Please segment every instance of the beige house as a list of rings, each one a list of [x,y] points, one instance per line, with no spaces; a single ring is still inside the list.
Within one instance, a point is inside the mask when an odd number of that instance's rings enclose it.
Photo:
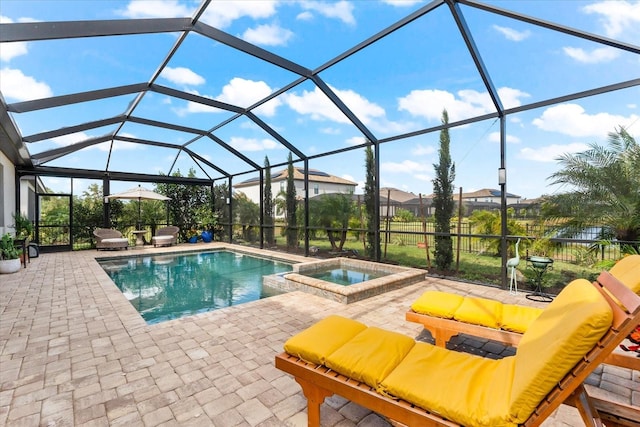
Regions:
[[[358,183],[342,178],[314,169],[309,169],[308,177],[309,187],[309,197],[312,198],[319,195],[336,193],[353,194]],[[260,204],[260,182],[259,178],[253,178],[237,184],[233,186],[234,193],[244,193],[252,202]],[[279,194],[286,191],[288,174],[287,168],[271,174],[271,191],[274,198]],[[294,168],[294,185],[298,199],[303,199],[305,195],[304,174],[305,170],[302,168]],[[282,217],[283,213],[279,212],[275,212],[275,217]]]
[[[463,202],[472,202],[495,203],[501,204],[501,191],[496,189],[483,189],[472,192],[466,193],[462,193],[462,198]],[[521,199],[521,196],[506,192],[506,205],[518,204]],[[454,194],[454,199],[458,200],[458,194]]]

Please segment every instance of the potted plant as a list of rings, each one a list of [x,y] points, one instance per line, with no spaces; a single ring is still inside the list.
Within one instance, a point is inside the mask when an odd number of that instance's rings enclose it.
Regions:
[[[197,243],[197,242],[200,237],[200,233],[196,228],[192,227],[186,232],[188,242],[191,243]]]
[[[17,239],[22,239],[31,237],[33,230],[33,223],[29,220],[27,216],[19,212],[16,212],[13,214],[14,222],[13,228],[14,227]]]
[[[198,216],[199,220],[199,224],[202,226],[203,230],[200,236],[204,243],[208,243],[213,240],[214,230],[218,223],[218,219],[217,215],[209,210],[203,210]]]
[[[13,237],[9,233],[5,233],[0,241],[0,274],[19,272],[20,266],[20,251],[15,246]]]

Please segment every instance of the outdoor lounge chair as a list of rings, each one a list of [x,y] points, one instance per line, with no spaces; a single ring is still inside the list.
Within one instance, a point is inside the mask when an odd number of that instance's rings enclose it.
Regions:
[[[167,227],[162,227],[157,230],[155,235],[152,237],[151,242],[155,247],[160,246],[169,246],[177,244],[177,236],[179,231],[179,227],[175,226],[165,226]]]
[[[513,346],[517,346],[523,334],[534,320],[542,313],[542,309],[517,305],[505,304],[492,300],[431,290],[426,292],[413,303],[410,310],[406,314],[406,320],[422,324],[431,334],[437,346],[445,347],[451,337],[462,333],[501,342]],[[640,255],[632,255],[624,258],[611,268],[610,273],[635,293],[640,295]],[[605,363],[631,369],[640,370],[640,359],[635,354],[618,349],[608,356]]]
[[[100,229],[95,229],[93,233],[96,239],[96,249],[119,249],[123,248],[128,249],[129,243],[128,239],[123,237],[123,235],[118,230],[112,229],[98,228]]]
[[[529,327],[521,339],[515,355],[496,360],[450,350],[414,340],[404,335],[365,325],[357,321],[337,316],[329,316],[289,339],[284,345],[285,351],[274,358],[276,367],[293,375],[301,386],[308,403],[308,425],[314,427],[320,424],[320,406],[325,397],[336,394],[408,426],[496,426],[538,426],[564,402],[577,406],[585,425],[602,426],[599,412],[583,385],[584,380],[630,332],[640,320],[640,297],[606,271],[593,284],[581,278],[571,282]],[[606,426],[619,425],[616,421],[608,421]]]

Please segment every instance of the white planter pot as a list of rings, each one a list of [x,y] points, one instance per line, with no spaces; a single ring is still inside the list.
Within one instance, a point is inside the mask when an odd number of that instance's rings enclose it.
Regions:
[[[21,263],[20,259],[13,259],[9,260],[0,260],[0,274],[14,273],[20,270],[21,264]]]

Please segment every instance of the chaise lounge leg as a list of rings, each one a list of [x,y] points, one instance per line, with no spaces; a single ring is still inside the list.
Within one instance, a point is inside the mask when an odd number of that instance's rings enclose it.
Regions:
[[[321,388],[312,383],[300,378],[294,378],[301,386],[303,393],[307,400],[308,420],[308,427],[320,427],[320,406],[323,402],[325,398],[334,394],[327,390]]]
[[[592,403],[583,385],[581,385],[574,391],[573,396],[575,405],[578,410],[585,425],[585,426],[598,427],[603,427],[603,424],[597,410]]]

